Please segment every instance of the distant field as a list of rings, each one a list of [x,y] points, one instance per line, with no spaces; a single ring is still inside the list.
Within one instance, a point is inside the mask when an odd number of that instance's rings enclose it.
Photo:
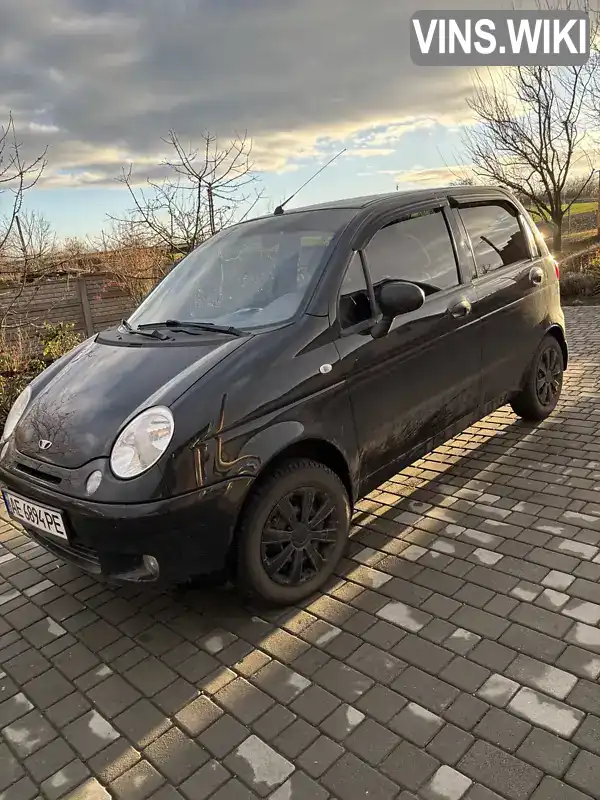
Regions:
[[[598,204],[597,201],[582,201],[574,203],[571,209],[571,216],[592,212],[596,212]],[[541,217],[540,213],[537,210],[529,209],[529,211],[533,216],[537,218]],[[563,208],[566,208],[568,204],[563,204]]]
[[[571,213],[572,215],[596,211],[598,205],[597,201],[587,201],[585,202],[578,202],[574,204],[571,208]]]

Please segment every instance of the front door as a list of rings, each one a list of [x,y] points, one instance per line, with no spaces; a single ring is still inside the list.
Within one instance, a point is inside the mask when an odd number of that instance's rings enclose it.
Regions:
[[[362,482],[372,483],[374,476],[384,478],[390,467],[407,460],[422,446],[439,438],[440,434],[477,409],[481,401],[481,343],[477,332],[478,304],[473,285],[461,279],[445,208],[433,208],[403,217],[379,229],[364,250],[362,260],[359,253],[354,255],[342,284],[339,308],[341,335],[337,342],[351,399],[360,450]],[[419,284],[426,293],[425,303],[419,310],[397,317],[385,337],[376,340],[369,334],[370,324],[364,318],[378,314],[371,307],[378,285],[389,279],[407,280]],[[366,277],[375,291],[370,292],[365,285]]]

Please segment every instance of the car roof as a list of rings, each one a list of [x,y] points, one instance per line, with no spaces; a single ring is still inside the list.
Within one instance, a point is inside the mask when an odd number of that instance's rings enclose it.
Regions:
[[[422,200],[441,198],[449,196],[457,197],[466,196],[473,198],[479,195],[489,197],[490,193],[505,197],[509,196],[508,192],[501,187],[492,185],[482,186],[460,185],[458,186],[446,186],[415,190],[408,190],[333,200],[299,207],[286,208],[284,213],[287,214],[319,210],[347,209],[359,211],[370,206],[387,206],[392,201],[410,204]],[[263,219],[272,215],[262,215],[257,219]]]

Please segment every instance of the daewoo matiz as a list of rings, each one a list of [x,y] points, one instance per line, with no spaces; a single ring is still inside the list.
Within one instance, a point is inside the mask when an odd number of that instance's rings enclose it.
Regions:
[[[129,318],[116,328],[97,334],[45,370],[18,398],[8,417],[0,446],[0,474],[7,510],[34,539],[56,555],[110,579],[170,585],[211,573],[228,575],[249,594],[275,604],[294,604],[316,591],[331,576],[345,548],[353,505],[388,477],[506,402],[525,420],[542,420],[552,412],[559,398],[567,356],[557,265],[524,208],[509,193],[493,188],[455,187],[347,200],[289,211],[237,224],[212,237],[175,266]]]

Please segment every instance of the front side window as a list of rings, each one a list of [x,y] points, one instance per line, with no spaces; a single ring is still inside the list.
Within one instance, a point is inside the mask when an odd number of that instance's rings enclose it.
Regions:
[[[386,280],[403,280],[419,284],[428,294],[458,286],[460,282],[456,259],[446,220],[441,209],[414,214],[407,218],[389,225],[379,230],[368,245],[366,249],[369,270],[374,288]]]
[[[516,211],[506,204],[500,203],[486,203],[459,207],[459,212],[471,241],[478,274],[481,276],[531,257]]]
[[[350,209],[326,209],[285,214],[236,225],[215,235],[179,262],[138,308],[128,321],[133,326],[156,324],[170,320],[205,322],[245,329],[257,328],[287,321],[295,316],[317,274],[321,272],[341,233],[355,212]]]

